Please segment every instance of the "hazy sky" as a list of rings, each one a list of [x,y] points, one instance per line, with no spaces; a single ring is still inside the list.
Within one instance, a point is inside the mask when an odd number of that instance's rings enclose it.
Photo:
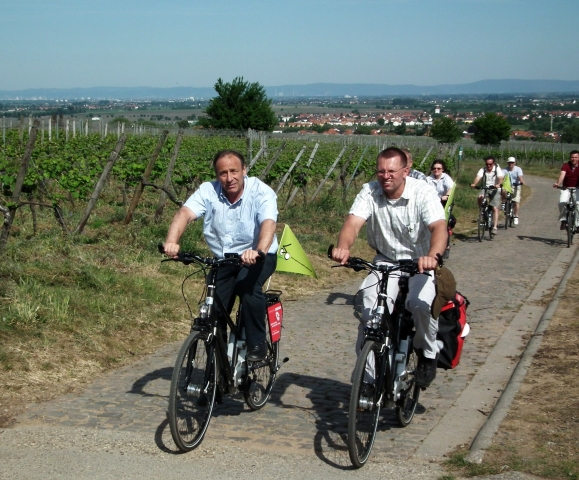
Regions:
[[[2,0],[0,6],[0,90],[107,86],[212,87],[219,76],[228,82],[238,75],[266,86],[323,82],[434,85],[449,83],[465,83],[487,79],[544,79],[579,80],[579,0],[285,0],[124,0]]]

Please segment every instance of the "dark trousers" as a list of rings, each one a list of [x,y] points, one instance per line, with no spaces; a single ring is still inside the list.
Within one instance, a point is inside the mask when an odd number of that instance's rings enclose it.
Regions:
[[[263,343],[266,338],[265,318],[266,312],[265,296],[263,292],[263,285],[275,270],[277,262],[277,256],[268,254],[263,261],[258,260],[255,265],[240,267],[228,266],[219,268],[216,283],[216,291],[226,309],[230,313],[235,302],[235,295],[239,296],[242,305],[241,314],[242,320],[245,327],[246,339],[248,346],[252,347]]]

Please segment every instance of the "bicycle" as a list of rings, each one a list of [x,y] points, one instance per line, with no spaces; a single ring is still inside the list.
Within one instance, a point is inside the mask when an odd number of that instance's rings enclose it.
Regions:
[[[494,235],[493,229],[494,225],[493,220],[493,208],[490,204],[489,193],[490,190],[496,190],[498,187],[493,186],[489,187],[474,187],[477,189],[484,190],[484,195],[479,210],[479,214],[477,220],[478,227],[477,230],[479,243],[483,241],[485,229],[489,231],[489,239],[492,240]]]
[[[362,347],[355,366],[349,407],[347,444],[350,458],[353,465],[358,468],[362,467],[369,458],[375,439],[381,407],[394,408],[399,425],[404,428],[411,423],[415,413],[420,393],[420,389],[415,380],[418,362],[418,356],[412,345],[414,330],[412,315],[405,309],[409,277],[419,273],[416,260],[403,260],[393,265],[375,264],[357,257],[350,257],[344,266],[358,271],[365,270],[381,275],[377,305],[373,317],[365,326]],[[400,289],[391,314],[388,309],[386,303],[388,279],[393,272],[405,273],[398,279]],[[332,245],[328,248],[328,255],[331,259]]]
[[[239,254],[228,254],[222,259],[203,257],[192,253],[180,252],[176,258],[169,258],[162,261],[177,261],[187,265],[194,263],[201,267],[205,278],[204,301],[200,303],[199,315],[192,319],[190,333],[178,352],[171,380],[168,414],[170,428],[173,440],[180,450],[186,452],[196,448],[202,441],[209,425],[215,403],[222,403],[224,396],[241,392],[250,410],[257,410],[263,407],[269,398],[276,380],[277,372],[289,358],[279,361],[279,337],[281,326],[281,291],[269,290],[265,292],[268,309],[277,311],[278,319],[266,320],[267,356],[260,362],[245,361],[247,348],[240,314],[243,304],[238,309],[235,323],[231,318],[216,291],[215,282],[219,268],[228,265],[242,266]],[[217,312],[220,312],[230,330],[227,340],[227,327],[222,326]],[[198,271],[185,276],[181,292],[189,308],[184,292],[185,281]],[[163,245],[159,245],[160,252],[164,253]]]
[[[565,206],[566,210],[565,216],[566,220],[567,244],[569,249],[573,242],[573,235],[577,232],[576,219],[576,204],[575,195],[576,187],[558,187],[560,190],[569,190],[569,197]]]
[[[514,217],[515,219],[514,210],[514,203],[512,199],[516,196],[516,190],[520,184],[512,184],[515,189],[514,193],[507,192],[506,195],[504,205],[504,226],[506,230],[509,227],[514,228]]]

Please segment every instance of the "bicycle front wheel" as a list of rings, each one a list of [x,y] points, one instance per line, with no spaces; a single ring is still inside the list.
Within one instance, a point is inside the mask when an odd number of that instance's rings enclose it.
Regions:
[[[396,412],[399,423],[401,427],[406,427],[412,422],[418,402],[421,388],[416,385],[415,377],[417,369],[418,359],[416,352],[413,349],[409,356],[406,369],[406,377],[402,380],[406,382],[406,387],[401,393],[400,399],[396,402]]]
[[[379,346],[373,341],[368,341],[364,345],[357,361],[353,377],[353,382],[350,400],[348,422],[348,436],[347,440],[350,458],[353,465],[358,468],[365,464],[370,454],[375,438],[379,418],[380,408],[378,401],[381,395],[376,391],[377,377],[378,373],[370,374],[368,370],[375,372],[381,371],[378,359]]]
[[[486,221],[485,214],[483,209],[479,210],[479,215],[477,220],[478,224],[478,239],[481,243],[483,239],[486,226]]]
[[[574,210],[569,210],[566,217],[567,225],[566,229],[567,231],[567,239],[568,247],[569,249],[573,242],[574,229],[575,221],[575,214]]]
[[[246,382],[246,387],[243,392],[245,400],[251,410],[259,410],[264,406],[270,397],[273,388],[275,383],[279,360],[279,341],[272,344],[269,329],[269,325],[266,318],[266,339],[268,350],[266,358],[260,362],[247,362],[247,366],[248,372]]]
[[[489,239],[492,240],[494,235],[494,233],[493,229],[495,225],[494,226],[493,219],[493,209],[489,207],[486,213],[487,216],[486,220],[487,226],[489,233]]]
[[[507,200],[505,203],[504,216],[504,224],[505,230],[508,228],[512,212],[511,211],[512,207],[511,200]]]
[[[207,344],[205,336],[202,332],[193,332],[186,340],[180,349],[172,376],[170,389],[168,415],[171,433],[176,446],[182,451],[189,451],[197,447],[202,441],[210,422],[216,394],[217,365],[214,345]]]

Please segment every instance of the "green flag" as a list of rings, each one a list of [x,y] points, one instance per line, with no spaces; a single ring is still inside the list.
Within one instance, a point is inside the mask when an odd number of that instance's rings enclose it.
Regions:
[[[511,183],[510,176],[508,173],[504,172],[505,174],[503,182],[502,187],[507,193],[513,193],[512,185]]]
[[[294,273],[307,275],[318,278],[306,254],[288,225],[286,224],[283,231],[277,254],[277,264],[276,271]]]
[[[446,203],[444,208],[446,220],[448,224],[449,219],[451,207],[453,206],[455,190],[457,184],[455,183],[452,188],[450,192]]]

